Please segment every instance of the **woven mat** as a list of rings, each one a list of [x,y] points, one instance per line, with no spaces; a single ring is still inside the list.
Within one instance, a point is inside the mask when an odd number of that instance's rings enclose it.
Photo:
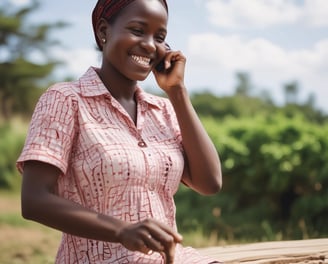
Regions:
[[[302,263],[313,264],[328,264],[328,239],[311,239],[307,240],[287,241],[268,242],[256,243],[241,245],[235,245],[220,247],[213,247],[200,249],[201,253],[215,258],[220,261],[222,261],[226,264],[233,264],[237,263],[248,264],[254,263],[265,264],[298,264]]]

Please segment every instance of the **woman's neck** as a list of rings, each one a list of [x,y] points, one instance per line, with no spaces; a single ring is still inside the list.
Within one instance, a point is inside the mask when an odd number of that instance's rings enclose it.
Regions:
[[[134,101],[134,96],[137,84],[137,81],[135,81],[128,79],[119,72],[114,68],[112,67],[110,68],[102,66],[97,72],[100,78],[113,97],[119,101],[123,99],[124,100],[129,100],[133,99]]]
[[[126,78],[115,69],[111,70],[106,70],[102,66],[97,72],[102,81],[108,90],[114,98],[118,101],[128,114],[132,120],[135,125],[137,121],[137,105],[135,97],[135,93],[136,87],[137,82],[130,80]]]

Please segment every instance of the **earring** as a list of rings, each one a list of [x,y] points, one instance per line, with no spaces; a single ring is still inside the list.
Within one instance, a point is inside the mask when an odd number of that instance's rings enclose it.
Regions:
[[[104,45],[106,43],[106,39],[104,38],[101,39],[101,40]]]

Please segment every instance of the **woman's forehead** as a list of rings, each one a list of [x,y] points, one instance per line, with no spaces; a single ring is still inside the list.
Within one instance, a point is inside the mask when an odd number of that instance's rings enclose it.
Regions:
[[[109,19],[113,16],[114,16],[123,9],[129,5],[134,2],[139,2],[144,0],[98,0],[98,1],[93,11],[93,19],[98,20],[103,17],[107,19]],[[152,1],[156,1],[162,3],[168,13],[168,8],[166,0],[146,0],[150,5]]]
[[[167,20],[167,13],[161,1],[157,0],[136,0],[129,5],[124,8],[119,15],[119,17],[124,17],[124,19],[127,19],[137,17],[140,19],[150,17],[158,17],[156,18]]]
[[[129,6],[137,3],[141,3],[149,5],[154,5],[160,3],[164,8],[166,11],[166,22],[167,20],[168,12],[168,8],[166,0],[98,0],[98,1],[92,13],[92,23],[96,41],[99,48],[101,47],[99,40],[96,35],[96,29],[98,24],[102,17],[103,18],[104,18],[108,21],[117,16],[118,14],[121,15],[121,11],[123,11],[123,9],[127,9]]]

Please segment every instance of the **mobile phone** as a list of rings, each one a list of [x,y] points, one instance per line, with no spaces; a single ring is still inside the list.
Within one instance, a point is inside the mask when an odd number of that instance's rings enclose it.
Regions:
[[[158,63],[160,64],[157,64],[156,68],[155,66],[156,71],[160,72],[164,72],[165,70],[165,65],[164,58],[163,60]],[[170,46],[166,43],[165,42],[166,51],[167,51],[171,50]]]
[[[156,71],[161,73],[165,71],[164,58],[161,62],[160,60],[160,63],[155,67]]]

